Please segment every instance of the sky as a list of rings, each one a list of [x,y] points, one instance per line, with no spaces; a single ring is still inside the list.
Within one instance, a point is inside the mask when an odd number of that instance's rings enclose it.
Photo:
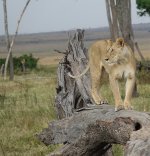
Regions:
[[[106,13],[105,0],[31,0],[31,2],[29,5],[21,22],[19,32],[20,34],[33,33],[46,32],[66,30],[81,28],[85,29],[86,28],[96,28],[106,26],[108,26],[107,18]],[[7,0],[8,8],[8,13],[9,31],[12,35],[15,32],[17,21],[24,6],[27,0]],[[147,17],[139,17],[137,14],[136,5],[135,0],[131,0],[132,4],[132,22],[133,24],[140,23],[149,23],[150,21],[150,17],[146,16]],[[3,13],[3,4],[2,0],[0,2],[0,35],[4,35]]]

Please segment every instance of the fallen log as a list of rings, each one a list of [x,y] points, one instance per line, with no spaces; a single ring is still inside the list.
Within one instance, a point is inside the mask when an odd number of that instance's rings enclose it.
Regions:
[[[93,106],[79,112],[74,113],[74,115],[70,117],[61,120],[55,121],[49,124],[48,128],[44,129],[38,136],[38,137],[43,143],[47,145],[54,144],[64,144],[64,146],[58,151],[49,155],[52,156],[93,156],[104,155],[111,146],[111,144],[120,144],[125,146],[125,156],[146,156],[150,155],[150,117],[148,114],[131,110],[122,110],[118,112],[114,112],[114,107],[109,105],[102,105],[100,106]]]

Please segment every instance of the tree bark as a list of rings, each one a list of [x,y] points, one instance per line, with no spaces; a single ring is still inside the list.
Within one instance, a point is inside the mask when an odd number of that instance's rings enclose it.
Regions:
[[[128,43],[128,46],[129,44],[131,48],[134,52],[134,44],[131,38],[135,38],[133,36],[133,32],[131,18],[131,11],[130,0],[116,0],[117,9],[117,13],[118,17],[119,25],[121,32],[123,38],[125,39],[126,43]]]
[[[110,1],[109,0],[105,0],[106,6],[107,15],[109,26],[110,32],[110,36],[112,40],[115,40],[115,37],[113,27],[112,18],[111,14]]]
[[[112,24],[113,22],[112,26],[113,24],[114,33],[114,37],[115,41],[119,36],[119,32],[118,23],[117,13],[116,9],[118,9],[116,7],[115,0],[110,0],[110,4],[112,15],[112,22],[113,20]]]
[[[78,30],[72,38],[70,37],[68,44],[68,48],[64,57],[60,63],[58,69],[57,73],[58,77],[57,84],[57,94],[55,102],[58,118],[61,119],[65,117],[68,117],[72,115],[76,109],[79,109],[85,107],[88,103],[92,103],[90,96],[90,84],[89,73],[86,74],[82,77],[78,79],[73,79],[69,77],[67,73],[69,72],[73,75],[79,75],[77,74],[84,72],[82,71],[86,68],[88,61],[87,50],[84,46],[83,40],[84,36],[84,31],[82,30]]]
[[[9,66],[10,70],[10,75],[9,73],[10,77],[9,75],[9,80],[12,80],[10,81],[14,80],[14,69],[13,56],[12,51],[10,54],[9,62],[10,68]]]
[[[64,120],[55,121],[49,124],[48,128],[44,129],[38,136],[38,137],[43,143],[47,145],[54,144],[65,144],[62,148],[55,152],[49,155],[52,156],[84,156],[82,155],[89,156],[96,156],[100,155],[103,156],[111,146],[111,144],[120,144],[125,146],[125,156],[145,156],[148,154],[150,146],[150,116],[145,113],[135,111],[123,110],[115,113],[113,106],[105,105],[99,106],[91,106],[91,110],[87,109],[83,109],[82,111],[76,113],[71,117],[63,119]]]

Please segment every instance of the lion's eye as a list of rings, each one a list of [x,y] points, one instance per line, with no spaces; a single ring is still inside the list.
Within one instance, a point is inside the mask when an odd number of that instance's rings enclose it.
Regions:
[[[113,49],[111,47],[109,50],[109,53],[113,52]]]

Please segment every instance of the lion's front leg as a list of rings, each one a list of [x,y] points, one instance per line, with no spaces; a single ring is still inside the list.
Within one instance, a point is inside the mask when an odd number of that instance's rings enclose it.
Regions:
[[[131,76],[133,77],[128,77],[126,83],[126,90],[124,104],[125,109],[132,109],[131,104],[131,100],[134,87],[135,83],[135,76]]]
[[[92,87],[91,91],[92,97],[95,103],[98,104],[107,104],[108,102],[103,99],[99,91],[100,91],[100,83],[99,79],[97,79],[93,78],[92,83]]]
[[[101,95],[100,92],[100,82],[95,79],[93,79],[92,83],[92,87],[91,91],[92,97],[95,103],[99,105],[100,104],[108,104],[107,100],[104,100]]]
[[[109,75],[109,78],[111,89],[112,90],[115,101],[115,111],[118,111],[124,109],[123,102],[121,98],[119,87],[117,79],[114,77]]]

